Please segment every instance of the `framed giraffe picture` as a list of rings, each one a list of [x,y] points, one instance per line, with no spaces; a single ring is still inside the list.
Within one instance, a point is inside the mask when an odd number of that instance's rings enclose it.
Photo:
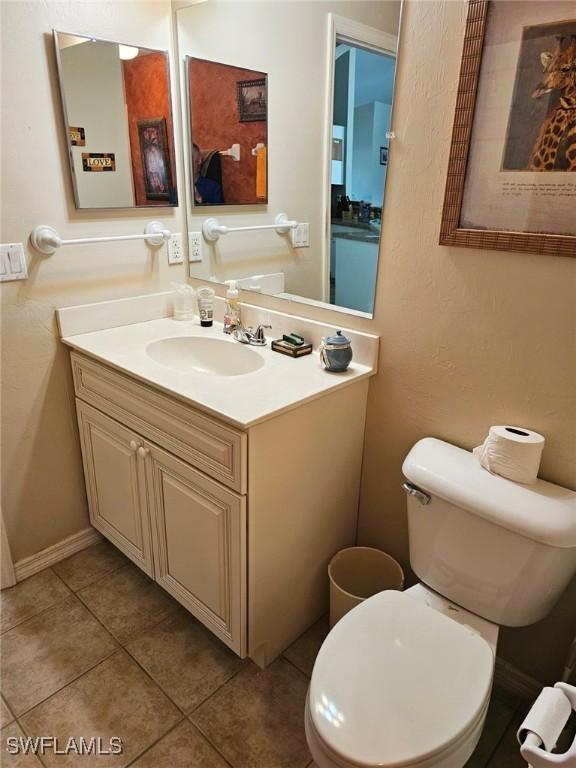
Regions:
[[[572,0],[469,0],[463,52],[439,244],[576,257],[576,3]]]

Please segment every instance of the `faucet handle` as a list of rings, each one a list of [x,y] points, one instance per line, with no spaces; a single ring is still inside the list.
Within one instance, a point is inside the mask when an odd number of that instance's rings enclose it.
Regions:
[[[253,333],[254,338],[258,341],[264,343],[266,342],[265,334],[264,333],[264,329],[270,329],[273,327],[269,324],[259,324]]]

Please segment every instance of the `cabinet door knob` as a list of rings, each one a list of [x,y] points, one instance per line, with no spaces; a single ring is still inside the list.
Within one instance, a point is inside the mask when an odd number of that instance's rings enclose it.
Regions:
[[[134,452],[136,452],[138,449],[140,445],[137,441],[133,440],[131,440],[129,444],[130,449]]]
[[[138,449],[138,454],[141,458],[145,458],[150,452],[150,449],[146,447],[140,446]]]

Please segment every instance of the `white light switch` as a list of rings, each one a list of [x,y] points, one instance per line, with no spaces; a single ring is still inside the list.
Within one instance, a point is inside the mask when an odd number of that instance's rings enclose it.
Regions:
[[[290,231],[291,242],[293,247],[296,248],[309,247],[310,243],[309,240],[309,223],[298,223],[297,227],[296,227]]]
[[[10,281],[27,279],[28,275],[23,243],[12,243],[10,244],[0,244],[0,281]]]

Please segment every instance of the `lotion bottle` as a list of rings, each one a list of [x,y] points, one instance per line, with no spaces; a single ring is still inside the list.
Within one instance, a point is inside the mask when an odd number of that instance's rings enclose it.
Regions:
[[[239,292],[237,288],[237,284],[235,280],[231,280],[227,282],[228,287],[226,293],[226,302],[224,312],[223,332],[229,334],[241,327],[240,307],[238,301]]]

